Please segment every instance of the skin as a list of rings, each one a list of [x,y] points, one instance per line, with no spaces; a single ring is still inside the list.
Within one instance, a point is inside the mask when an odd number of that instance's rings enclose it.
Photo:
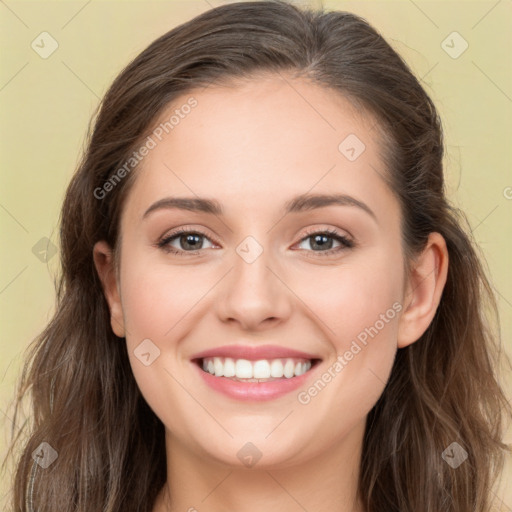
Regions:
[[[134,377],[145,399],[165,426],[168,480],[154,507],[154,512],[195,510],[256,512],[261,510],[362,512],[363,508],[356,492],[366,417],[385,388],[397,350],[417,341],[432,321],[446,281],[448,257],[445,241],[438,233],[432,233],[425,249],[417,258],[409,275],[404,275],[399,203],[383,179],[382,142],[373,120],[340,95],[303,80],[275,75],[257,77],[231,87],[212,86],[182,95],[160,118],[166,119],[192,95],[199,103],[144,159],[123,209],[121,220],[120,268],[117,277],[111,250],[104,240],[94,246],[94,259],[110,307],[112,329],[119,337],[125,337]],[[220,394],[205,385],[189,358],[200,351],[225,344],[275,344],[317,354],[322,361],[315,371],[316,380],[348,350],[358,334],[374,324],[397,301],[402,308],[307,405],[299,402],[295,391],[269,402],[241,402]],[[334,205],[300,213],[281,214],[283,206],[292,196],[305,193],[346,193],[367,204],[375,214],[375,219],[359,207]],[[219,200],[225,211],[224,217],[175,209],[159,209],[141,221],[142,215],[154,202],[167,196],[199,196]],[[187,254],[175,255],[155,246],[158,241],[179,227],[206,232],[191,249],[179,236],[169,243]],[[348,134],[355,134],[367,147],[355,161],[348,160],[337,148]],[[334,239],[319,249],[309,232],[320,233],[330,228],[356,242],[353,248],[345,248]],[[235,250],[250,234],[264,251],[253,263],[247,263]],[[148,337],[161,351],[149,367],[142,364],[133,352]],[[263,457],[250,469],[236,455],[248,441],[255,445]],[[323,257],[324,251],[341,247],[338,252]]]

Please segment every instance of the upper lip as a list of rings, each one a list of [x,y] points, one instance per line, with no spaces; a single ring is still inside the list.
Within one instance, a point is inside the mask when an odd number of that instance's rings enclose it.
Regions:
[[[209,357],[229,357],[235,359],[257,360],[264,359],[292,358],[313,359],[321,359],[316,355],[277,345],[242,345],[225,345],[203,351],[192,356],[191,359],[201,359]]]

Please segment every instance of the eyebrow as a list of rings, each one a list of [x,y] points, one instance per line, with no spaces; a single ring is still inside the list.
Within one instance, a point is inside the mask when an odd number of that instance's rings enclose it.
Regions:
[[[286,202],[283,208],[283,214],[303,212],[334,205],[343,206],[351,206],[359,208],[366,212],[377,222],[377,217],[370,207],[363,202],[351,196],[344,194],[301,194]],[[222,205],[217,201],[213,199],[196,197],[166,197],[155,202],[146,210],[142,217],[143,220],[150,215],[154,211],[162,209],[178,209],[196,212],[200,212],[220,216],[224,216],[224,211]]]

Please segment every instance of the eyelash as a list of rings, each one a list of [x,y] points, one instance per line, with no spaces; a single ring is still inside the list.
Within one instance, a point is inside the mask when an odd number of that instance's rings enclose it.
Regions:
[[[306,252],[311,252],[320,254],[320,257],[329,256],[344,250],[352,248],[356,245],[354,242],[333,229],[317,230],[318,231],[313,230],[306,232],[299,242],[300,243],[315,235],[323,234],[334,239],[342,244],[340,247],[323,251],[315,251],[309,250]],[[183,234],[195,234],[203,236],[218,245],[218,242],[205,233],[198,229],[192,230],[185,228],[179,228],[179,229],[171,233],[156,244],[158,248],[162,249],[167,253],[171,253],[178,256],[189,255],[197,255],[202,250],[194,251],[188,251],[178,250],[170,246],[169,243],[178,237]]]

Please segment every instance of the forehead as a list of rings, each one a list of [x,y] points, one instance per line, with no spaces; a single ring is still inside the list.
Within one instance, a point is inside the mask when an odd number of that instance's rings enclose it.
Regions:
[[[158,199],[166,193],[215,197],[222,203],[243,199],[243,207],[255,209],[262,206],[270,209],[272,201],[307,192],[349,192],[355,196],[381,195],[386,192],[382,176],[385,171],[380,157],[382,146],[375,120],[338,92],[306,80],[279,74],[193,89],[176,98],[155,121],[151,137],[155,144],[142,161],[137,170],[135,203],[139,210],[147,205],[147,198]]]

